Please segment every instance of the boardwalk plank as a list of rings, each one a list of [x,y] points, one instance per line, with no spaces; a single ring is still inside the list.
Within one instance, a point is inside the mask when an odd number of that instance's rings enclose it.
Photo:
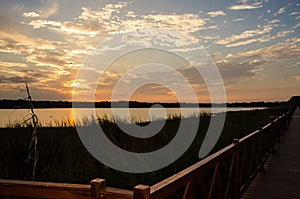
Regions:
[[[268,160],[265,165],[266,172],[258,174],[256,178],[245,193],[242,198],[245,199],[253,199],[251,198],[260,199],[270,198],[281,199],[290,199],[300,198],[300,111],[298,108],[294,114],[288,131],[282,141],[278,146],[274,155],[270,156]]]

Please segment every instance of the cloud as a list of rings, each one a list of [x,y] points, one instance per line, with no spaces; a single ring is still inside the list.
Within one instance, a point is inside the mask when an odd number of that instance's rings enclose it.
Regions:
[[[286,30],[278,32],[277,33],[277,37],[284,37],[294,32],[294,30]]]
[[[50,17],[50,16],[54,15],[58,12],[59,8],[58,3],[57,1],[50,1],[46,2],[46,3],[45,7],[40,10],[39,13],[41,17],[46,18]]]
[[[62,70],[63,73],[64,71],[64,66],[67,66],[71,61],[67,59],[66,53],[62,52],[64,51],[54,50],[34,50],[34,53],[31,54],[26,57],[26,61],[28,62],[35,63],[37,67],[38,66],[48,66]]]
[[[13,34],[7,33],[9,32],[0,31],[0,40],[2,45],[6,45],[5,44],[9,47],[13,47],[16,49],[24,47],[28,46],[26,47],[29,49],[25,50],[27,49],[23,49],[28,52],[33,52],[30,50],[32,46],[33,47],[39,49],[54,49],[63,44],[63,42],[53,41],[48,40],[44,39],[36,38],[32,38],[28,36],[21,34],[17,33]]]
[[[151,28],[156,27],[157,27],[176,30],[182,33],[184,33],[183,32],[188,34],[188,32],[193,33],[194,33],[202,29],[202,28],[206,23],[206,19],[204,19],[200,17],[196,14],[189,13],[187,14],[179,14],[181,15],[175,14],[170,14],[164,15],[158,14],[154,15],[152,14],[143,16],[147,23],[150,23]]]
[[[79,68],[84,59],[85,56],[91,52],[93,48],[86,38],[84,41],[74,37],[68,38],[63,42],[55,41],[51,41],[43,39],[35,38],[31,38],[24,35],[10,35],[0,34],[0,52],[4,52],[16,54],[21,56],[23,60],[28,62],[32,67],[32,65],[42,67],[50,67],[54,69],[59,69],[63,72],[70,68]]]
[[[300,81],[300,75],[295,75],[297,76],[293,76],[294,79],[298,81]]]
[[[82,20],[86,23],[92,22],[96,22],[101,25],[106,32],[111,33],[126,31],[137,29],[146,28],[157,28],[155,27],[177,30],[183,33],[183,32],[188,33],[188,32],[192,33],[196,32],[204,27],[206,23],[207,19],[201,18],[199,15],[191,13],[177,14],[142,14],[137,15],[134,11],[123,10],[123,8],[127,6],[128,3],[122,2],[115,5],[109,4],[100,9],[93,10],[89,8],[84,7],[82,8],[83,12],[81,14],[78,18]]]
[[[20,70],[12,68],[10,68],[6,70],[5,69],[4,67],[0,67],[0,73],[4,74],[5,75],[1,75],[1,83],[24,83],[25,79],[28,82],[38,82],[42,80],[43,81],[46,79],[44,78],[49,78],[49,76],[53,75],[53,72],[49,71],[48,73],[43,73],[37,69],[33,70],[26,69]]]
[[[21,63],[4,61],[0,62],[0,73],[9,75],[10,76],[16,75],[17,76],[24,76],[24,70],[20,71],[22,67],[23,68],[33,68],[37,73],[50,75],[43,78],[39,78],[37,81],[41,82],[45,82],[53,80],[58,80],[63,76],[70,75],[67,68],[71,68],[78,63],[77,62],[81,63],[82,60],[78,61],[78,55],[73,55],[71,52],[72,47],[62,42],[50,41],[41,39],[33,38],[28,37],[24,35],[14,34],[9,34],[4,32],[0,32],[0,51],[19,55],[25,61],[21,61]],[[28,76],[28,72],[26,72],[26,76]],[[44,87],[49,85],[43,85]]]
[[[81,44],[81,49],[93,43],[94,47],[99,42],[99,38],[104,39],[112,35],[113,34],[138,29],[149,28],[147,29],[155,28],[159,28],[175,30],[183,34],[191,36],[197,41],[208,42],[208,37],[204,38],[198,32],[201,30],[215,30],[220,28],[219,25],[213,24],[207,25],[208,18],[203,18],[198,14],[191,13],[175,14],[156,14],[152,12],[152,14],[137,14],[133,11],[126,8],[130,2],[120,2],[116,4],[107,4],[100,8],[96,8],[82,7],[82,12],[72,21],[66,20],[64,21],[39,19],[31,21],[27,24],[31,26],[35,29],[44,28],[64,34],[68,35],[64,38],[69,42],[76,42],[77,45]],[[212,15],[224,15],[224,11],[215,11],[215,13],[211,12]],[[94,37],[94,40],[90,39]]]
[[[99,24],[85,23],[87,24],[68,22],[49,21],[47,20],[34,20],[29,23],[29,25],[30,25],[35,29],[46,27],[50,29],[55,30],[59,32],[63,32],[69,34],[78,34],[82,35],[95,36],[100,32],[102,31],[100,26]]]
[[[293,26],[292,29],[298,29],[300,26],[300,22],[299,22]]]
[[[64,87],[63,83],[75,77],[69,74],[59,75],[60,70],[55,70],[52,68],[45,68],[35,67],[31,69],[23,70],[18,71],[12,68],[6,69],[0,67],[0,80],[1,88],[0,97],[10,98],[8,96],[12,97],[12,98],[16,97],[19,92],[17,89],[14,93],[15,89],[24,85],[24,80],[30,83],[30,88],[32,96],[34,96],[34,99],[46,99],[50,100],[50,99],[54,100],[61,99],[69,99],[71,89]],[[9,92],[5,91],[4,93],[2,92],[5,88]],[[2,95],[5,93],[7,95]]]
[[[211,16],[212,17],[222,16],[226,16],[226,13],[224,11],[220,10],[216,11],[208,12],[207,14]]]
[[[246,19],[244,18],[239,18],[232,20],[233,22],[244,21]]]
[[[5,75],[0,75],[0,84],[5,84],[9,83],[20,84],[20,83],[24,84],[25,80],[23,77],[15,76],[11,77],[3,76]],[[34,78],[30,77],[26,77],[26,82],[33,82],[35,81]]]
[[[258,42],[258,39],[257,38],[254,38],[246,40],[233,43],[225,45],[227,46],[225,47],[235,47],[242,46],[250,44],[257,42]]]
[[[216,44],[226,45],[224,46],[229,47],[235,47],[248,45],[254,43],[264,43],[278,38],[285,37],[294,32],[294,30],[287,30],[279,31],[275,34],[271,33],[274,27],[277,27],[278,25],[277,23],[281,21],[276,19],[271,21],[266,25],[257,29],[249,30],[244,31],[239,34],[232,35],[216,41],[215,40]]]
[[[251,77],[255,75],[256,70],[255,70],[257,66],[259,66],[265,64],[265,62],[263,61],[244,61],[244,62],[236,60],[232,60],[228,61],[225,60],[221,61],[216,63],[216,64],[218,67],[224,80],[227,82],[232,83],[241,78]]]
[[[244,4],[230,6],[228,9],[231,10],[248,10],[261,8],[263,7],[262,2],[256,2],[252,4],[245,4],[249,1],[239,1]]]
[[[128,96],[129,91],[136,85],[144,85],[138,89],[134,94],[139,93],[139,94],[143,93],[148,96],[149,95],[160,96],[165,96],[171,94],[167,88],[172,88],[176,90],[180,95],[182,97],[181,100],[192,100],[191,93],[189,88],[189,84],[191,84],[191,80],[189,83],[183,78],[179,78],[182,76],[178,75],[183,73],[181,72],[179,73],[175,71],[166,70],[158,71],[151,71],[145,72],[143,68],[143,70],[136,69],[136,70],[125,74],[120,77],[113,76],[113,77],[108,79],[104,82],[101,82],[101,89],[103,85],[104,88],[108,86],[110,88],[104,90],[109,90],[109,92],[112,92],[117,80],[119,84],[117,89],[118,91],[116,94],[117,99],[113,100],[120,100],[124,99],[124,97]],[[194,71],[193,76],[188,76],[189,80],[193,77],[195,84],[199,86],[199,74],[197,79],[194,78],[196,73]],[[113,81],[109,80],[112,79]],[[105,84],[103,83],[108,82]],[[147,84],[144,83],[147,82]]]
[[[262,67],[270,61],[263,59],[259,57],[245,57],[241,58],[236,55],[228,54],[225,58],[218,61],[216,63],[225,81],[225,82],[233,84],[234,83],[242,78],[242,79],[250,77],[254,77],[259,73],[265,69]]]
[[[72,79],[76,78],[76,70],[83,65],[84,57],[96,48],[97,44],[114,35],[137,29],[155,30],[170,29],[180,33],[184,36],[188,35],[194,43],[202,42],[213,47],[208,49],[215,53],[214,49],[222,47],[222,53],[216,58],[217,64],[226,81],[235,82],[241,78],[251,78],[256,76],[263,68],[268,63],[289,59],[288,56],[294,60],[299,56],[299,43],[290,41],[286,44],[274,45],[263,49],[249,50],[245,52],[236,53],[232,51],[223,61],[223,46],[213,46],[219,44],[228,47],[237,47],[256,43],[258,45],[250,45],[251,49],[261,45],[261,43],[273,40],[277,38],[291,36],[296,30],[288,29],[282,30],[280,20],[274,19],[264,20],[263,24],[247,24],[252,22],[242,16],[230,16],[233,22],[246,21],[238,24],[243,26],[225,33],[226,29],[231,29],[230,23],[225,23],[213,20],[211,17],[225,16],[237,13],[227,10],[213,10],[209,12],[195,13],[191,12],[179,13],[155,12],[142,12],[143,10],[136,11],[129,6],[130,2],[109,3],[100,8],[83,6],[74,18],[58,18],[66,14],[52,16],[63,10],[53,1],[45,1],[49,8],[43,15],[43,9],[28,11],[20,11],[18,17],[22,14],[24,22],[19,27],[26,31],[18,33],[13,33],[2,29],[4,33],[0,32],[0,51],[9,53],[18,59],[13,62],[9,62],[10,59],[0,61],[0,74],[8,78],[1,82],[18,82],[17,78],[22,74],[21,70],[27,67],[45,75],[42,77],[32,76],[34,88],[43,87],[41,88],[51,87],[49,93],[66,97],[71,88],[70,87],[75,85]],[[197,47],[187,44],[182,40],[172,34],[151,33],[148,37],[139,32],[133,33],[142,36],[137,39],[130,34],[122,38],[127,42],[132,42],[132,45],[151,46],[155,43],[161,47],[168,48],[173,47],[177,53],[182,53],[187,55]],[[248,10],[261,8],[264,3],[250,0],[242,0],[228,8],[232,10]],[[119,78],[118,73],[111,73],[103,75],[102,86],[108,90],[114,81]],[[202,88],[198,78],[194,75],[193,71],[183,71],[190,72],[189,76],[193,86]],[[119,45],[106,45],[105,52],[117,51],[123,46]],[[166,90],[151,86],[151,91],[163,94]],[[293,22],[291,26],[297,29],[300,25]],[[296,12],[288,16],[293,19],[297,17]],[[264,10],[265,14],[274,18],[272,14],[268,14]],[[53,39],[59,39],[60,41],[49,41]],[[177,78],[169,77],[173,81]],[[95,69],[89,72],[94,73]],[[223,26],[224,31],[220,30]]]
[[[223,39],[216,41],[217,44],[221,44],[226,46],[227,47],[233,47],[245,45],[250,44],[256,42],[265,42],[266,40],[266,36],[264,37],[257,37],[259,36],[266,35],[264,34],[270,33],[273,27],[269,25],[267,25],[259,29],[247,30],[239,34],[232,35]]]
[[[269,24],[273,24],[280,23],[280,20],[278,19],[274,19],[270,21],[268,21]]]
[[[292,39],[288,39],[283,42],[263,48],[261,48],[254,50],[243,52],[238,53],[234,55],[230,55],[229,58],[234,59],[246,60],[249,59],[267,60],[270,62],[276,62],[284,60],[291,58],[300,57],[300,50],[299,52],[300,46],[300,39],[298,38],[290,38]]]
[[[5,74],[7,76],[18,76],[23,77],[24,75],[24,73],[19,70],[16,69],[11,67],[8,68],[4,66],[0,66],[0,72],[1,74]]]
[[[33,18],[40,17],[40,14],[39,14],[35,12],[26,12],[21,15],[28,18]]]
[[[25,12],[21,15],[24,17],[29,18],[47,18],[51,16],[56,14],[57,13],[59,9],[59,5],[57,1],[53,1],[51,0],[49,1],[43,2],[41,3],[46,4],[36,12],[34,11],[29,12]]]
[[[286,10],[288,7],[293,5],[293,3],[289,3],[284,7],[279,8],[279,10],[273,14],[273,16],[277,16],[286,12]],[[298,14],[296,13],[298,12],[294,13],[292,14]]]
[[[286,12],[286,7],[283,7],[278,10],[278,11],[273,14],[273,16],[276,16],[282,14]]]
[[[17,68],[23,68],[37,66],[44,67],[55,69],[61,69],[57,73],[58,75],[66,72],[65,69],[73,65],[72,62],[76,62],[78,60],[74,59],[78,56],[67,53],[69,52],[66,50],[72,47],[67,47],[64,43],[45,40],[39,39],[30,38],[23,35],[13,35],[6,37],[4,33],[0,37],[0,52],[4,52],[19,55],[24,60],[20,63],[10,62],[0,62],[0,66],[5,66],[6,68],[10,67]]]
[[[1,61],[0,64],[0,68],[1,66],[6,67],[19,67],[26,68],[27,66],[28,65],[24,63],[10,62],[5,62]]]
[[[290,13],[290,15],[299,15],[300,13],[300,12],[294,12]]]
[[[61,23],[60,22],[52,21],[42,20],[38,19],[40,20],[34,20],[27,24],[30,25],[35,29],[41,28],[46,26],[47,25],[56,26],[60,26]]]
[[[100,9],[93,9],[85,7],[82,7],[82,11],[75,22],[65,21],[43,20],[39,19],[30,21],[28,25],[32,26],[34,29],[45,28],[65,34],[69,34],[81,41],[87,40],[82,36],[95,37],[101,35],[103,38],[116,33],[124,32],[136,29],[149,29],[154,28],[175,30],[183,34],[192,35],[201,30],[206,29],[218,29],[218,25],[206,26],[207,19],[201,17],[197,14],[190,13],[178,14],[156,14],[138,15],[133,12],[124,9],[129,3],[121,2],[117,4],[108,4]],[[210,14],[214,15],[224,15],[224,11],[218,11]]]
[[[84,7],[82,8],[83,12],[81,14],[78,18],[80,19],[89,20],[109,20],[115,14],[119,14],[122,9],[128,5],[128,2],[119,2],[115,4],[106,4],[103,8],[95,10],[91,10],[90,8]],[[135,13],[131,13],[131,15],[133,14]]]
[[[244,4],[249,2],[251,0],[237,0],[238,3],[240,3]]]
[[[86,7],[82,7],[82,11],[80,15],[76,18],[77,20],[76,22],[66,21],[42,20],[41,19],[32,21],[27,25],[31,25],[35,29],[42,28],[46,28],[57,31],[63,33],[70,34],[85,35],[93,37],[99,34],[105,34],[108,32],[114,32],[119,31],[121,25],[120,20],[119,14],[121,9],[125,7],[128,4],[125,2],[120,2],[116,4],[106,4],[103,8],[99,9],[92,10],[92,9]]]
[[[260,48],[253,50],[232,54],[229,53],[225,58],[218,61],[216,63],[225,81],[225,83],[233,85],[242,78],[251,78],[260,79],[261,73],[264,69],[265,65],[271,65],[272,63],[276,63],[287,60],[292,59],[290,58],[300,57],[300,53],[299,49],[300,45],[300,39],[296,38],[291,38],[293,39],[288,39],[281,43],[276,44],[268,47]],[[297,63],[300,64],[297,62],[295,66],[297,66]]]

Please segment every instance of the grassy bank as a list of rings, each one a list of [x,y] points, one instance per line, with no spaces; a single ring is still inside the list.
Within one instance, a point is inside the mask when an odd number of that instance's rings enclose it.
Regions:
[[[36,172],[36,181],[45,181],[89,184],[90,180],[96,178],[106,178],[108,186],[130,189],[137,184],[144,184],[151,185],[177,172],[198,161],[198,153],[210,121],[210,115],[201,115],[198,132],[193,142],[187,151],[176,161],[170,165],[158,171],[141,174],[133,174],[117,171],[102,164],[95,159],[90,155],[82,144],[74,127],[40,127],[38,130],[38,160]],[[13,179],[24,179],[25,171],[25,160],[28,154],[27,152],[31,139],[32,127],[23,128],[4,128],[0,129],[0,178]],[[160,148],[170,142],[175,135],[179,124],[179,118],[176,117],[168,119],[163,129],[159,133],[152,137],[147,139],[138,139],[123,133],[112,120],[99,120],[100,124],[105,131],[108,138],[117,145],[129,151],[140,152],[152,151]],[[288,108],[270,108],[272,109],[250,111],[230,112],[227,115],[224,128],[220,138],[213,151],[216,151],[231,143],[234,138],[240,138],[262,126],[269,122],[271,116],[278,116],[285,112]],[[138,125],[146,125],[146,123],[141,123]],[[191,120],[196,118],[188,118]]]

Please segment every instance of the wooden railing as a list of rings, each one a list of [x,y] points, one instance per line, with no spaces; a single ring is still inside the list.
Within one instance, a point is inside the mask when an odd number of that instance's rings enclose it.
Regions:
[[[176,198],[190,199],[197,198],[240,198],[259,171],[264,171],[264,164],[270,154],[275,152],[275,146],[280,140],[287,128],[294,110],[290,111],[274,120],[270,123],[258,130],[240,139],[234,139],[232,144],[213,154],[203,159],[197,163],[152,186],[138,185],[132,191],[108,187],[105,186],[105,180],[101,179],[96,179],[92,180],[90,185],[69,184],[59,183],[40,182],[9,180],[0,180],[0,195],[20,196],[44,198],[64,198],[68,199],[75,198],[84,199],[91,198],[96,199],[101,198],[116,199],[114,198],[135,199],[158,199],[176,196]]]
[[[181,191],[183,198],[240,198],[256,175],[260,171],[264,171],[264,164],[270,154],[275,152],[275,145],[279,141],[285,130],[286,131],[292,115],[293,113],[293,109],[260,129],[240,139],[234,139],[232,144],[213,154],[205,158],[197,163],[178,173],[150,187],[149,194],[151,198],[164,198],[171,195],[175,192]]]
[[[107,187],[105,187],[105,180],[101,179],[96,179],[92,180],[90,185],[76,184],[55,183],[47,182],[22,181],[16,180],[10,180],[0,179],[0,195],[13,196],[33,197],[38,198],[45,198],[62,199],[60,198],[69,199],[89,199],[91,198],[96,199],[105,197],[115,199],[113,198],[133,199],[133,191]]]

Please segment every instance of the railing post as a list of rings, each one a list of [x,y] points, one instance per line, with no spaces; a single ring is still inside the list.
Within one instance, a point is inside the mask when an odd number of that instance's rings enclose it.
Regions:
[[[265,137],[266,130],[261,129],[261,133],[259,139],[259,152],[258,167],[259,167],[258,170],[259,172],[264,173],[265,171],[264,164],[264,160],[263,162],[266,152],[266,145],[267,145]]]
[[[240,180],[239,182],[240,175],[240,171],[239,173],[240,167],[240,154],[239,143],[239,139],[234,139],[233,142],[234,146],[235,144],[236,146],[234,154],[234,165],[232,165],[233,169],[233,184],[232,191],[233,189],[233,194],[232,198],[235,199],[240,197]]]
[[[134,187],[134,190],[133,199],[150,199],[150,187],[148,186],[142,185],[138,185]]]
[[[208,198],[210,199],[214,198],[213,195],[215,192],[216,196],[214,197],[220,198],[220,188],[219,190],[220,184],[220,176],[221,164],[219,161],[215,166],[214,172],[210,188]]]
[[[99,199],[104,197],[100,194],[100,190],[105,188],[105,179],[100,179],[98,178],[91,181],[91,199]]]
[[[195,199],[196,197],[196,179],[192,179],[194,180],[189,181],[185,187],[184,193],[182,199]]]
[[[272,121],[271,130],[271,132],[269,136],[271,137],[270,152],[270,154],[275,154],[276,152],[276,151],[275,147],[278,141],[277,138],[278,140],[278,132],[280,129],[278,128],[279,120],[275,121],[276,122]]]

